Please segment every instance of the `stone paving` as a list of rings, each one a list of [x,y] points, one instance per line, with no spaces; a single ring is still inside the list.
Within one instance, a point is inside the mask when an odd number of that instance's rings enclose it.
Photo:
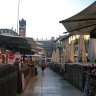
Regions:
[[[47,67],[43,73],[39,67],[38,69],[38,75],[36,77],[32,77],[32,78],[28,84],[24,92],[21,93],[23,94],[19,94],[16,96],[83,96],[82,92],[72,85],[65,80],[64,79],[63,77],[62,77],[58,74],[54,72],[48,68]]]

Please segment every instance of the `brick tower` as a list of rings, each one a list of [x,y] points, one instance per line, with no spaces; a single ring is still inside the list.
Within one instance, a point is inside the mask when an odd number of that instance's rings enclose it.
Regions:
[[[25,37],[26,37],[26,20],[22,19],[23,20],[19,20],[19,35]]]

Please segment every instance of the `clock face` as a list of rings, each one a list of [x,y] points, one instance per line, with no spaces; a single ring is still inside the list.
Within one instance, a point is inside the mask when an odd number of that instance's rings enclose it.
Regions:
[[[23,19],[19,21],[19,27],[26,27],[26,21]]]

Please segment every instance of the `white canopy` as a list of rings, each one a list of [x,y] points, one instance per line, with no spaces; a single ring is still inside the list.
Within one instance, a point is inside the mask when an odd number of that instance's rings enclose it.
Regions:
[[[84,36],[85,35],[80,35],[78,45],[78,61],[81,60],[82,62],[86,62],[87,60],[85,47]]]
[[[74,53],[75,55],[74,50],[74,43],[75,42],[71,41],[70,46],[70,62],[72,62],[73,64],[74,60]]]
[[[95,62],[96,60],[96,39],[90,39],[89,43],[88,54],[88,58],[90,61],[91,62]]]

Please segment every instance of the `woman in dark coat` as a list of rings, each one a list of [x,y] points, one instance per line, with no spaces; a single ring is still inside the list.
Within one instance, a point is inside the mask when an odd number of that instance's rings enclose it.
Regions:
[[[23,92],[22,91],[22,79],[21,72],[19,67],[19,63],[20,59],[18,58],[16,58],[14,64],[16,66],[17,72],[17,93]]]

